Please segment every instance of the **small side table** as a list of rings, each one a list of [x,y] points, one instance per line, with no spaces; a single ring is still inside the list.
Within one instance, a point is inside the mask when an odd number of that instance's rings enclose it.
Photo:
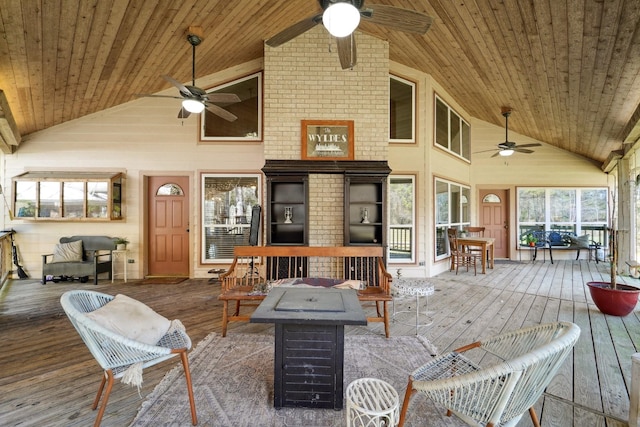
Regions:
[[[128,250],[112,250],[112,284],[116,276],[117,275],[123,275],[124,282],[127,283],[127,272],[128,254]],[[116,268],[118,261],[122,261],[123,268],[122,272],[116,273],[117,269]]]
[[[415,296],[416,300],[415,315],[415,321],[416,335],[418,335],[418,328],[429,326],[433,323],[432,319],[426,318],[427,322],[422,324],[420,322],[420,314],[428,316],[428,297],[434,294],[435,290],[434,285],[429,282],[425,279],[417,278],[397,278],[392,281],[391,286],[393,294],[402,297],[411,296]],[[395,305],[395,299],[394,297],[393,306],[393,318],[394,322],[397,314],[412,312],[408,310],[396,312]],[[421,314],[420,302],[420,297],[422,296],[426,297],[424,311]]]
[[[399,421],[399,398],[396,390],[388,383],[382,380],[370,378],[357,379],[350,383],[346,390],[347,410],[346,416],[347,420],[346,427],[367,427],[371,426],[380,427],[389,427],[396,426]]]
[[[221,268],[215,268],[213,269],[208,270],[208,274],[213,274],[214,276],[208,280],[208,283],[214,283],[219,281],[220,279],[220,275],[226,272],[228,270]]]

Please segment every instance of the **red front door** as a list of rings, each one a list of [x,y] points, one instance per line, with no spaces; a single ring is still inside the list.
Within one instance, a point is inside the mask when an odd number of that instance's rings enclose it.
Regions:
[[[153,176],[148,179],[148,267],[148,276],[189,276],[189,178],[185,176]]]
[[[480,190],[479,197],[479,204],[480,208],[479,215],[480,224],[485,227],[484,237],[492,237],[495,239],[494,248],[494,258],[508,258],[509,250],[509,235],[508,208],[509,204],[508,195],[508,190]]]

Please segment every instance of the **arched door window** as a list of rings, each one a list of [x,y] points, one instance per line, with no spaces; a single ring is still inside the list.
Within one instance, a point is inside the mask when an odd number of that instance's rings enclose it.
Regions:
[[[501,201],[500,197],[495,194],[491,193],[485,195],[482,201],[484,203],[500,203]]]
[[[156,196],[183,196],[184,192],[182,188],[178,185],[174,183],[167,183],[158,188]]]

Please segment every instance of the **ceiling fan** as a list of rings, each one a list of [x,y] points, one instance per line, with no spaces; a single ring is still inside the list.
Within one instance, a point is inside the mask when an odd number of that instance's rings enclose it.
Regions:
[[[343,69],[353,68],[356,63],[356,47],[353,33],[359,24],[361,18],[366,21],[385,26],[395,30],[424,34],[428,31],[434,19],[422,13],[393,6],[385,5],[370,5],[364,9],[364,0],[318,0],[323,12],[309,17],[289,27],[267,40],[266,44],[272,47],[276,47],[287,42],[311,29],[321,22],[331,34],[337,38],[337,45],[340,62]]]
[[[196,56],[195,58],[196,47],[202,42],[202,38],[195,34],[189,33],[186,38],[192,47],[192,86],[184,85],[168,75],[161,76],[178,89],[181,96],[155,95],[148,94],[138,95],[136,96],[182,99],[182,106],[178,114],[178,118],[186,118],[192,113],[201,113],[205,108],[214,114],[228,121],[235,121],[238,117],[215,103],[228,104],[239,102],[242,100],[235,94],[231,93],[208,93],[204,90],[195,86],[195,70]]]
[[[492,158],[499,155],[505,157],[510,156],[516,152],[520,153],[529,154],[533,153],[534,151],[527,148],[540,146],[543,144],[537,143],[523,144],[519,145],[514,142],[509,141],[508,134],[508,120],[511,114],[512,110],[511,108],[502,108],[502,116],[505,117],[505,142],[497,144],[498,150],[496,153],[491,156]],[[490,151],[495,151],[493,150],[486,150],[477,153],[480,153]]]

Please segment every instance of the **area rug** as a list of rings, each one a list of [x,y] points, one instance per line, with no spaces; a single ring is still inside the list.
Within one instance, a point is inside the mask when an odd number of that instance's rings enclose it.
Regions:
[[[273,336],[265,334],[230,334],[225,339],[216,334],[211,334],[198,344],[190,354],[191,369],[199,426],[240,427],[286,426],[291,427],[341,427],[345,425],[346,410],[328,409],[284,408],[277,410],[273,408]],[[424,337],[402,336],[387,339],[382,336],[364,335],[347,335],[345,339],[344,390],[354,378],[375,377],[389,382],[398,392],[401,405],[409,373],[429,360],[435,350]],[[191,426],[189,405],[184,376],[181,365],[170,371],[144,402],[131,426]],[[445,412],[423,396],[418,394],[412,399],[406,426],[464,426],[456,417],[446,417]]]
[[[148,277],[137,283],[142,285],[151,284],[178,284],[183,282],[189,278],[187,277]]]

